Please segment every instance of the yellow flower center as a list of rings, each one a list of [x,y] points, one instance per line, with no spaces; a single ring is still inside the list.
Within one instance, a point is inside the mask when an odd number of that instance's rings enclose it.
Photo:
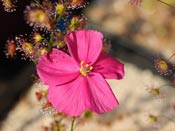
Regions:
[[[81,75],[86,76],[87,76],[87,74],[94,68],[88,64],[85,64],[84,61],[81,61],[80,65],[80,69],[79,70],[81,74]]]

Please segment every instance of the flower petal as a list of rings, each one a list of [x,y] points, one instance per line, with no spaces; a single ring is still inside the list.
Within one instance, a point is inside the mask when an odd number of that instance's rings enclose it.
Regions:
[[[44,83],[45,84],[50,86],[54,86],[66,83],[67,82],[71,81],[76,78],[79,74],[79,70],[74,61],[70,56],[63,52],[57,49],[53,49],[50,53],[43,55],[40,59],[37,66],[37,72],[39,76]]]
[[[104,113],[110,111],[119,104],[116,98],[108,84],[100,74],[96,73],[91,73],[87,78],[89,85],[88,92],[89,98],[90,99],[86,100],[86,106],[90,111],[98,113]]]
[[[73,116],[80,116],[82,112],[83,112],[85,108],[85,104],[84,102],[87,97],[86,98],[87,92],[86,94],[87,85],[87,81],[85,77],[81,76],[78,77],[78,78],[71,82],[66,84],[54,87],[49,87],[48,92],[48,99],[52,104],[55,109],[60,112],[62,112],[68,115]]]
[[[124,64],[121,63],[117,60],[113,58],[108,56],[106,52],[101,52],[101,53],[98,59],[94,65],[94,72],[98,72],[99,73],[106,79],[122,79],[124,76]]]
[[[75,31],[66,35],[66,39],[69,50],[72,57],[79,63],[82,61],[84,61],[88,64],[93,64],[97,59],[101,51],[102,47],[102,42],[103,38],[102,33],[91,30],[78,30],[80,31]]]

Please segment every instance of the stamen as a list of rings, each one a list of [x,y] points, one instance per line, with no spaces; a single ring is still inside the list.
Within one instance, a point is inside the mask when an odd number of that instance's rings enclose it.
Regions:
[[[88,65],[90,64],[85,64],[84,61],[81,61],[80,66],[79,72],[80,70],[81,75],[86,76],[87,76],[87,74],[94,68],[91,66]]]
[[[91,65],[89,69],[92,70],[93,68]]]
[[[80,65],[83,65],[84,63],[84,61],[81,61]]]

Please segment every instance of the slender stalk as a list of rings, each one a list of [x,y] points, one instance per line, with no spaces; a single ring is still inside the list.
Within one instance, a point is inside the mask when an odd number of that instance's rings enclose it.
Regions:
[[[49,15],[47,11],[46,12],[43,6],[42,6],[38,0],[34,0],[37,5],[45,12],[51,23],[53,21],[52,17]],[[51,49],[52,43],[51,39],[50,42],[47,42],[49,52]]]
[[[64,114],[60,117],[59,122],[60,123],[65,117],[65,115]]]
[[[49,41],[45,38],[43,38],[44,41],[49,47],[50,45]]]
[[[170,7],[175,9],[175,6],[172,5],[165,2],[161,0],[157,0],[157,1]]]
[[[71,126],[71,130],[69,131],[73,131],[74,127],[75,117],[73,117]]]
[[[58,23],[61,19],[65,12],[67,8],[68,3],[67,5],[67,3],[64,4],[63,2],[64,7],[63,11],[56,20],[56,23]]]
[[[168,62],[174,55],[175,57],[175,53],[173,53],[168,59]]]
[[[64,4],[63,2],[64,8],[62,12],[59,16],[55,21],[54,25],[52,26],[52,30],[50,40],[49,42],[51,43],[51,46],[53,42],[54,32],[55,30],[57,25],[63,16],[65,12],[67,9],[68,4],[66,3]],[[51,47],[50,48],[51,50]]]
[[[52,32],[51,33],[49,42],[48,47],[49,52],[50,51],[52,46],[54,34],[54,28],[52,28]]]

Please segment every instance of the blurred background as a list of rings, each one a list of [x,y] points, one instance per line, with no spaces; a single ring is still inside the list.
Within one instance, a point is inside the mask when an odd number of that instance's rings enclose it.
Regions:
[[[19,98],[19,94],[21,94],[25,89],[26,91],[27,86],[32,83],[32,80],[28,77],[31,75],[32,71],[31,69],[27,69],[31,63],[26,61],[22,61],[19,57],[16,57],[12,59],[7,59],[5,51],[5,49],[7,45],[7,40],[11,38],[14,38],[15,35],[28,33],[31,30],[24,20],[24,16],[23,12],[25,8],[26,4],[29,4],[30,0],[26,0],[25,2],[19,1],[18,3],[19,7],[17,11],[16,12],[8,13],[4,11],[4,7],[3,7],[1,2],[0,7],[0,19],[1,17],[0,26],[0,30],[1,28],[0,35],[0,120],[2,120],[10,109],[12,108],[14,104]],[[29,72],[26,70],[30,70]]]
[[[105,37],[109,39],[111,44],[110,51],[110,55],[124,62],[126,75],[124,79],[120,81],[112,80],[108,81],[121,105],[111,112],[103,115],[99,115],[93,114],[90,118],[76,126],[75,130],[78,131],[132,131],[153,131],[157,130],[164,131],[174,131],[175,129],[174,119],[175,109],[174,95],[175,91],[173,84],[173,73],[166,76],[158,74],[155,68],[155,60],[160,57],[167,59],[173,54],[175,48],[174,43],[175,39],[174,35],[175,31],[175,15],[174,8],[166,5],[157,0],[143,0],[141,6],[135,6],[130,4],[128,0],[91,0],[83,11],[88,20],[88,28],[104,32]],[[35,74],[35,69],[33,64],[27,61],[24,61],[17,57],[13,59],[7,59],[4,52],[5,44],[8,39],[18,34],[24,34],[30,32],[31,28],[25,24],[23,13],[25,6],[29,4],[31,0],[19,1],[17,11],[12,13],[8,13],[4,11],[1,4],[0,9],[0,63],[0,130],[5,131],[42,131],[42,125],[48,125],[51,121],[50,115],[42,115],[39,111],[40,107],[35,97],[36,86],[44,86],[42,85],[32,84],[32,75]],[[151,92],[154,87],[160,88],[158,95]],[[162,0],[165,2],[173,6],[175,2],[174,0]],[[175,59],[172,57],[170,62],[174,62]],[[70,126],[70,121],[66,121],[67,122]],[[78,12],[83,10],[79,9]],[[69,129],[69,126],[65,129]]]

